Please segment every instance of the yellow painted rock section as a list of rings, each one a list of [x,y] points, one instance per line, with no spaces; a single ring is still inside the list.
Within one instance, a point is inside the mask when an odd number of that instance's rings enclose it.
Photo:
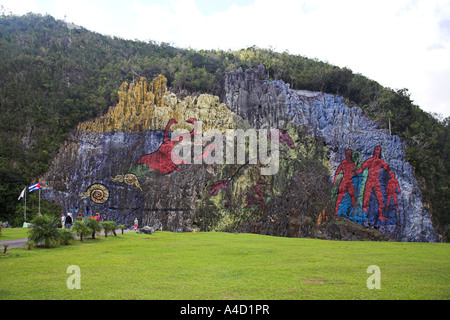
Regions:
[[[146,78],[141,77],[136,84],[124,82],[118,92],[119,101],[116,106],[110,108],[106,114],[95,119],[78,125],[78,130],[98,133],[117,132],[142,132],[148,130],[164,130],[169,120],[173,119],[177,120],[178,124],[171,126],[171,130],[184,129],[189,131],[193,130],[193,125],[185,121],[189,118],[193,118],[198,121],[202,121],[202,131],[205,132],[210,129],[217,129],[222,132],[227,129],[236,129],[235,115],[225,104],[221,103],[219,97],[207,94],[203,94],[197,97],[189,96],[180,101],[175,94],[168,92],[166,86],[167,80],[162,74],[148,83]]]

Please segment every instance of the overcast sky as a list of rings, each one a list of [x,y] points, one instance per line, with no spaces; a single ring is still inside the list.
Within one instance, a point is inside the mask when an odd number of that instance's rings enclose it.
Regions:
[[[413,102],[426,111],[450,117],[450,0],[267,0],[120,0],[89,0],[66,1],[44,0],[0,0],[1,4],[14,14],[20,15],[29,12],[45,14],[74,23],[101,34],[117,36],[127,39],[151,40],[169,43],[177,47],[199,49],[240,49],[255,45],[261,48],[271,48],[279,53],[283,51],[325,61],[337,66],[348,68],[393,89],[408,88]]]

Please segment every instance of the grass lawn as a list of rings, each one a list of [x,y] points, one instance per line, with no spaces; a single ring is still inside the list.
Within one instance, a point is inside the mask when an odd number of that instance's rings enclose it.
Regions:
[[[216,233],[183,233],[157,232],[151,235],[128,233],[123,235],[119,232],[117,238],[112,235],[94,240],[88,239],[81,243],[49,249],[36,248],[29,251],[25,248],[9,249],[7,256],[0,252],[0,300],[57,299],[114,299],[121,300],[140,299],[195,300],[200,299],[239,300],[334,299],[450,299],[450,248],[449,244],[433,243],[364,242],[347,242],[275,237],[250,234]],[[66,271],[71,264],[80,267],[81,289],[68,290],[66,282],[72,274]],[[368,290],[365,282],[372,274],[367,273],[367,268],[372,265],[379,266],[381,289]]]
[[[0,239],[0,241],[4,241],[8,240],[15,239],[27,238],[28,236],[29,228],[3,228],[1,232]]]

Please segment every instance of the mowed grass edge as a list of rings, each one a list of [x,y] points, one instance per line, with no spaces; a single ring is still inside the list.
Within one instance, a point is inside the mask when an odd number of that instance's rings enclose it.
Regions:
[[[210,232],[188,233],[157,232],[151,235],[128,233],[123,235],[119,232],[117,238],[112,235],[94,240],[90,239],[70,245],[48,249],[38,248],[31,250],[25,248],[9,249],[6,255],[0,253],[0,300],[54,299],[125,300],[202,300],[206,299],[229,300],[267,300],[362,299],[366,300],[379,299],[437,299],[446,300],[450,298],[449,245],[440,243],[360,242],[328,241],[324,240],[274,237],[252,234],[241,234]],[[367,280],[372,274],[367,272],[367,268],[373,265],[380,267],[380,289],[367,289]],[[72,273],[67,273],[67,268],[74,265],[80,268],[80,289],[68,289],[67,282]]]

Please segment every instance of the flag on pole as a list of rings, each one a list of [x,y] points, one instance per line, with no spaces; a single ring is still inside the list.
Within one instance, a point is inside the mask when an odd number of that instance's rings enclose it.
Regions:
[[[35,191],[36,190],[40,190],[40,182],[37,183],[32,185],[28,187],[29,192]]]
[[[24,197],[25,192],[26,188],[26,186],[22,191],[18,199],[19,200]]]

